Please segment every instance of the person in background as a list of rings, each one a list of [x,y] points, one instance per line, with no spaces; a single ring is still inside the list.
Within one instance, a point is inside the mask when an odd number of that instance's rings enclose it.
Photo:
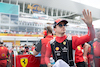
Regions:
[[[6,45],[7,49],[9,49],[8,45],[7,47]]]
[[[12,46],[11,51],[15,50],[14,49],[14,46]]]
[[[77,48],[75,50],[75,62],[77,67],[89,67],[87,65],[87,61],[88,61],[87,57],[89,50],[88,52],[90,45],[87,43],[77,46]]]
[[[0,67],[6,67],[7,65],[7,58],[9,60],[8,63],[11,63],[9,52],[9,50],[5,47],[3,45],[3,41],[0,41]]]
[[[69,66],[74,66],[73,57],[72,53],[73,54],[72,48],[73,49],[75,49],[78,45],[83,44],[86,42],[90,42],[89,41],[94,39],[95,37],[95,33],[92,23],[92,18],[91,11],[90,13],[88,9],[87,12],[85,10],[84,8],[83,13],[84,18],[81,19],[84,21],[88,28],[88,34],[83,36],[77,37],[79,36],[75,36],[69,37],[65,35],[66,29],[65,27],[68,25],[65,25],[69,22],[68,21],[60,19],[55,20],[54,25],[54,30],[56,34],[56,38],[50,41],[47,45],[46,50],[45,61],[48,67],[52,67],[52,64],[50,63],[50,59],[49,59],[51,55],[52,52],[53,56],[53,57],[55,61],[55,62],[60,59],[61,59],[66,62]]]
[[[20,54],[23,54],[25,50],[25,48],[26,47],[22,46],[20,48]]]
[[[99,53],[100,49],[100,28],[98,31],[97,29],[96,36],[97,40],[96,41],[94,40],[92,45],[91,43],[91,55],[89,61],[90,59],[90,63],[91,67],[95,66],[96,67],[100,67],[100,51]],[[94,65],[93,66],[93,64],[94,64]]]
[[[25,44],[24,47],[27,47],[27,44]]]
[[[45,62],[45,58],[46,46],[48,42],[52,39],[53,39],[52,30],[53,29],[49,26],[45,27],[43,32],[44,36],[44,38],[39,41],[37,45],[36,43],[35,49],[33,50],[33,54],[34,56],[38,54],[39,54],[40,50],[41,52],[41,58],[40,63],[40,67],[47,67],[46,63]]]
[[[31,50],[33,51],[35,49],[35,45],[34,43]]]
[[[25,48],[25,52],[29,52],[29,47],[27,45]]]
[[[28,48],[29,46],[29,51],[31,51],[31,46],[29,44]]]
[[[5,43],[4,45],[6,47],[7,47]]]

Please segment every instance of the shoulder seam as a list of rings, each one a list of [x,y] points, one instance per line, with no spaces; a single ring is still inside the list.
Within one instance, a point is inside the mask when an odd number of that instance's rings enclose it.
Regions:
[[[51,45],[55,40],[55,38],[51,40],[50,43]]]
[[[66,40],[67,39],[68,40],[72,40],[72,36],[67,36]]]

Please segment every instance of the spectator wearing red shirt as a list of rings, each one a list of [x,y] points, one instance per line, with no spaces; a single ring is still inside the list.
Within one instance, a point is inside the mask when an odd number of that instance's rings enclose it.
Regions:
[[[35,45],[34,43],[31,49],[33,51],[35,49]]]
[[[97,37],[97,40],[93,42],[93,44],[91,45],[91,51],[92,52],[90,57],[90,64],[92,65],[91,67],[95,66],[95,67],[100,67],[100,29],[97,31],[96,36]],[[92,60],[91,59],[92,59]],[[94,62],[94,63],[93,63]],[[94,65],[93,65],[94,64]]]
[[[7,59],[9,60],[9,64],[11,62],[9,54],[9,50],[5,47],[3,45],[3,41],[0,41],[0,67],[6,67],[7,65]]]
[[[87,60],[88,62],[87,56],[89,51],[88,50],[90,46],[88,43],[83,44],[78,46],[77,47],[75,50],[75,62],[77,67],[87,67]]]
[[[70,59],[72,59],[70,55],[70,50],[71,52],[73,48],[74,50],[78,45],[83,44],[86,42],[90,42],[89,41],[94,39],[95,35],[95,33],[94,29],[92,25],[92,20],[91,11],[90,13],[88,9],[86,14],[86,12],[87,11],[83,10],[83,14],[84,18],[81,19],[86,23],[86,24],[88,28],[88,34],[83,36],[77,37],[79,36],[72,36],[71,39],[72,37],[72,42],[70,41],[72,43],[69,44],[69,40],[65,38],[69,37],[65,35],[66,30],[65,27],[68,22],[69,21],[59,19],[55,20],[54,25],[54,30],[56,34],[56,37],[54,41],[54,39],[50,41],[47,45],[46,50],[45,61],[48,67],[52,67],[52,64],[50,63],[50,59],[49,59],[52,52],[54,60],[56,61],[60,59],[64,60],[65,62],[69,64],[69,66],[74,66],[72,60]],[[66,42],[67,40],[68,42]],[[69,49],[70,48],[72,49]]]
[[[44,35],[44,38],[39,41],[37,45],[36,43],[35,49],[33,51],[33,55],[37,55],[41,50],[41,58],[40,63],[40,67],[47,67],[46,63],[45,62],[45,58],[46,46],[48,42],[52,39],[53,39],[52,30],[53,29],[49,26],[45,28],[44,29],[44,33],[43,31]]]

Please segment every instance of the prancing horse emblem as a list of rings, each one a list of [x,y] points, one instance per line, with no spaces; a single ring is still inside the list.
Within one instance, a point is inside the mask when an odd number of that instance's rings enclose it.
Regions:
[[[22,67],[26,67],[28,63],[28,58],[22,58],[21,57],[20,62],[22,66]]]

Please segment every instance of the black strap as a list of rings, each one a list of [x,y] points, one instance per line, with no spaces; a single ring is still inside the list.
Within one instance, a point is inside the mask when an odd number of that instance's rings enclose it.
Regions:
[[[91,48],[91,53],[90,54],[94,55],[94,51],[93,46],[94,40],[91,41],[87,44],[90,44]]]
[[[68,39],[64,40],[67,42],[68,52],[67,51],[69,65],[72,66],[74,66],[73,55],[72,42],[72,40],[66,40]]]
[[[99,58],[100,60],[100,56],[94,56],[94,58]]]
[[[97,41],[98,40],[93,40],[87,43],[90,44],[91,48],[91,53],[90,54],[94,55],[93,43]]]
[[[7,58],[3,58],[5,59],[0,59],[1,60],[7,60]]]
[[[42,51],[41,50],[42,45],[42,41],[40,40],[35,46],[35,50],[38,52]]]
[[[51,46],[53,57],[55,60],[56,62],[57,60],[57,56],[56,56],[54,51],[56,50],[54,50],[55,48],[54,49],[56,41],[54,39],[54,42],[52,42]]]
[[[47,65],[45,64],[40,64],[40,67],[47,67]]]
[[[98,40],[93,41],[95,40],[93,40],[88,43],[89,44],[91,45],[91,53],[89,53],[93,55],[94,65],[95,65],[95,60],[94,59],[97,58],[99,58],[94,56],[94,52],[93,43]]]
[[[73,55],[72,42],[72,40],[68,40],[69,52],[69,64],[70,66],[74,66]]]

